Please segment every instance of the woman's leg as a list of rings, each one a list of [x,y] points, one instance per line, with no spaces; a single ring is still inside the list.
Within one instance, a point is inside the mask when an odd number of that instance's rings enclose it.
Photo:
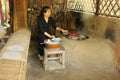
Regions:
[[[39,42],[38,51],[41,56],[44,56],[44,44],[40,44]]]
[[[37,50],[38,48],[38,54],[41,54],[39,55],[44,56],[44,47],[45,45],[44,44],[40,44],[40,43],[44,43],[45,38],[40,36],[38,33],[37,39],[38,41],[37,40],[38,44]]]
[[[38,50],[38,54],[39,60],[43,60],[44,52],[44,45],[40,45],[40,43],[37,48]]]

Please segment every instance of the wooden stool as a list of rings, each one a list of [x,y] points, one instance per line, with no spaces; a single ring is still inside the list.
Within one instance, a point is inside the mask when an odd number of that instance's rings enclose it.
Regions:
[[[60,49],[52,50],[44,48],[44,54],[43,67],[45,71],[48,70],[52,70],[61,69],[65,69],[65,49],[62,47],[58,48]],[[48,57],[51,55],[56,55],[53,57]]]

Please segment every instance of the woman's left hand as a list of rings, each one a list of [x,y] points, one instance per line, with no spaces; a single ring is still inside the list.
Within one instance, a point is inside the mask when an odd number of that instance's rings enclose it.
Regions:
[[[68,30],[62,30],[63,33],[68,33]]]
[[[57,27],[56,30],[61,31],[64,33],[68,34],[68,30],[65,30],[59,27]]]

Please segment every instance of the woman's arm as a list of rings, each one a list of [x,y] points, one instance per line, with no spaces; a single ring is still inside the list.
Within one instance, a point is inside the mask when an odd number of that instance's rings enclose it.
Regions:
[[[68,30],[65,30],[59,27],[56,27],[57,32],[58,31],[62,31],[64,33],[68,33]]]
[[[58,31],[62,31],[64,33],[68,33],[68,30],[65,30],[61,28],[56,26],[56,22],[51,16],[50,18],[52,22],[52,27]]]
[[[52,35],[48,34],[50,33],[44,32],[44,36],[45,35],[50,38],[54,38],[56,36]]]

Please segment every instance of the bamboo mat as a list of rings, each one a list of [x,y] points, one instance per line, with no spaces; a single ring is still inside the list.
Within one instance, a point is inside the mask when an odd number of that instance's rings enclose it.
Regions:
[[[12,55],[14,53],[16,53],[16,56],[20,56],[21,54],[21,59],[17,58],[19,59],[16,58],[16,60],[18,60],[26,62],[28,54],[29,45],[30,41],[30,36],[31,34],[29,30],[27,29],[22,29],[14,33],[11,37],[7,42],[7,43],[1,51],[0,54],[0,59],[5,59],[4,54],[9,54],[10,53]],[[13,57],[14,60],[15,58],[15,56],[10,56],[6,56],[9,58],[10,57],[11,60],[11,57]]]
[[[3,48],[0,53],[0,80],[25,80],[26,71],[27,59],[28,55],[28,51],[29,47],[30,39],[31,32],[27,29],[22,29],[17,31],[10,37],[10,38],[7,42],[5,46]]]
[[[26,63],[21,61],[11,60],[4,59],[0,60],[0,80],[25,80],[26,68]]]

